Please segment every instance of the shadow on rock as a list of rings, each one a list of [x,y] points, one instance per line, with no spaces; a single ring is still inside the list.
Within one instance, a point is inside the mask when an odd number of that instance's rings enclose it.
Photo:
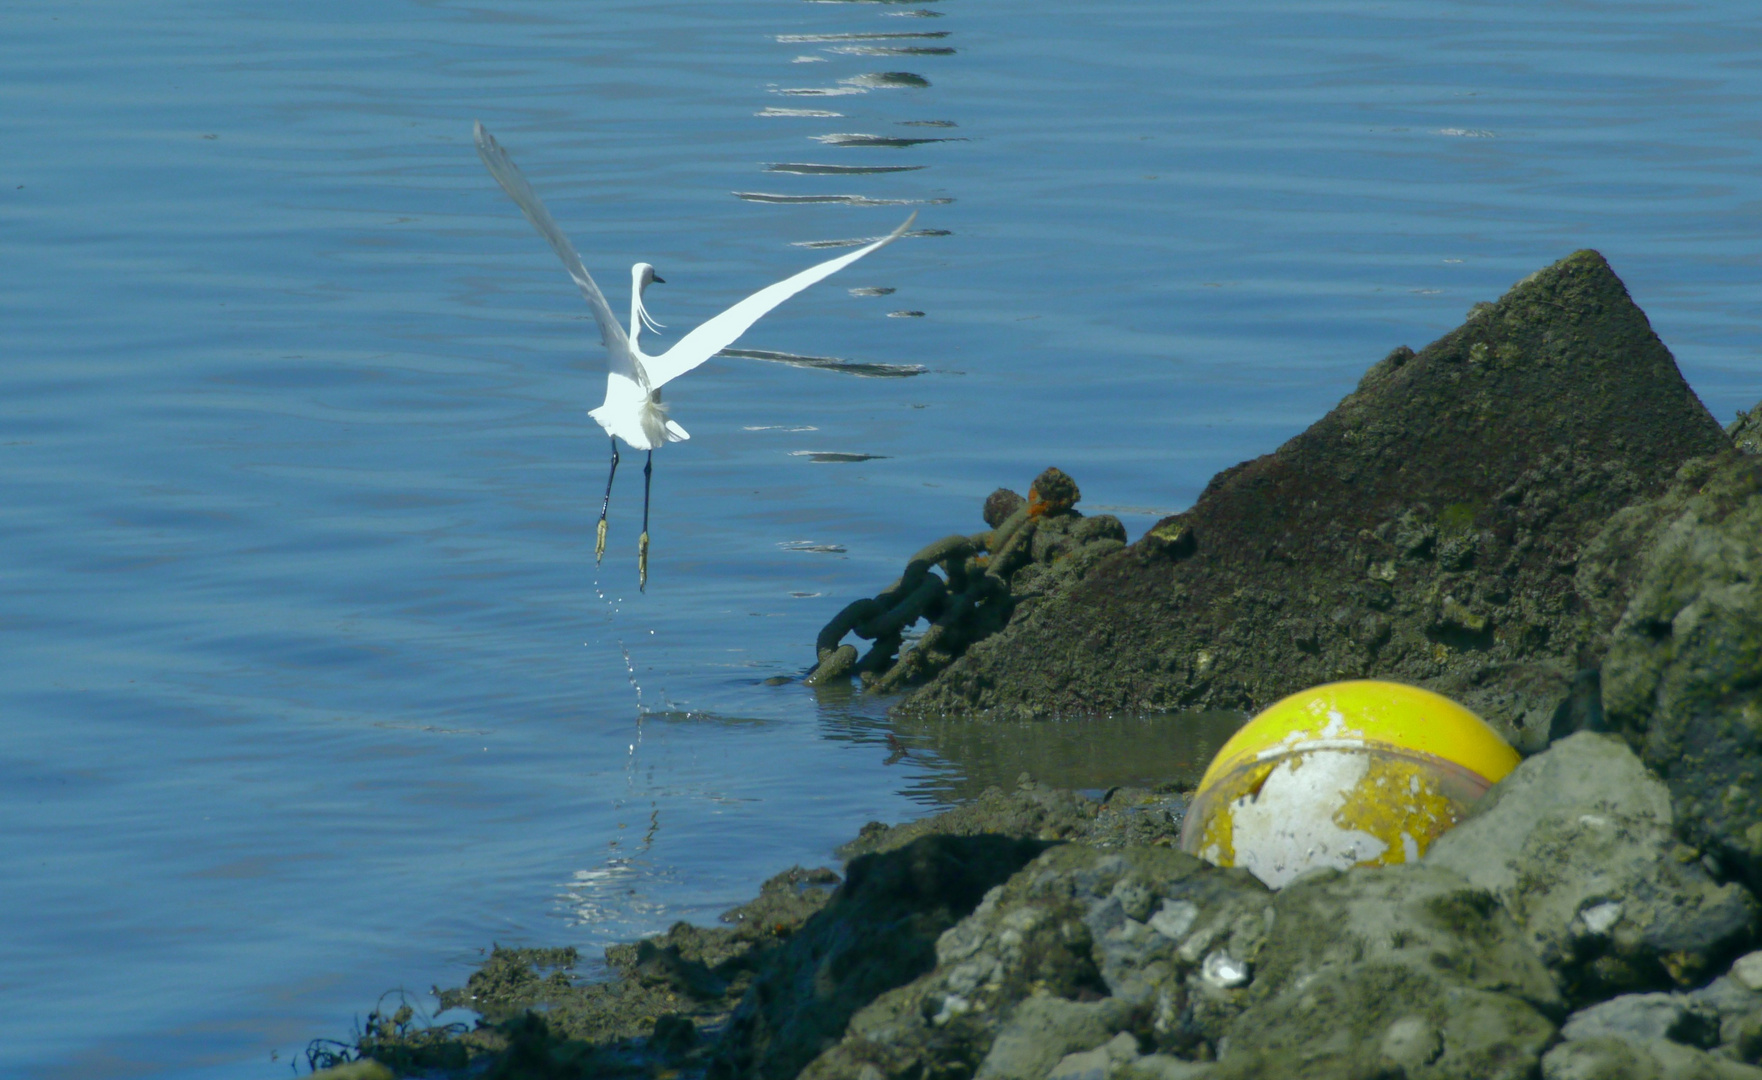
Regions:
[[[909,982],[935,966],[937,938],[976,908],[987,891],[1007,880],[1049,845],[1043,841],[990,835],[926,835],[893,850],[860,856],[849,862],[846,880],[824,909],[811,918],[763,968],[733,1017],[710,1075],[731,1078],[758,1077],[774,1080],[791,1077],[841,1035],[853,1014],[881,994]]]

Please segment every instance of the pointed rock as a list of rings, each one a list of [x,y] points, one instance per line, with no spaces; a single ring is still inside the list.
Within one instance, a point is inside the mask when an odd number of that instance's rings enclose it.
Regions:
[[[1419,353],[1400,348],[1368,370],[1355,393],[1277,451],[1218,473],[1191,509],[1163,522],[1068,591],[986,640],[899,706],[908,712],[1084,715],[1186,708],[1257,708],[1308,685],[1348,677],[1392,677],[1463,694],[1514,738],[1540,748],[1557,698],[1569,692],[1582,649],[1607,631],[1575,595],[1573,570],[1585,541],[1619,508],[1660,491],[1685,460],[1729,447],[1729,439],[1685,383],[1671,355],[1601,255],[1586,249],[1532,275]]]

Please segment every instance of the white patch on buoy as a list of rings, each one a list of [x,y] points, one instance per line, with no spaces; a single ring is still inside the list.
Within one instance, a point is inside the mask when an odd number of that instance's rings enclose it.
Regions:
[[[1370,833],[1341,827],[1333,820],[1369,769],[1369,759],[1361,752],[1317,750],[1282,761],[1268,774],[1257,796],[1238,798],[1229,809],[1235,862],[1275,890],[1301,873],[1321,867],[1344,869],[1382,856],[1388,846]]]

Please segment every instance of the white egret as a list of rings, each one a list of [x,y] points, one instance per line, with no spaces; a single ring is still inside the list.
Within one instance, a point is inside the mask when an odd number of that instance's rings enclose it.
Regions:
[[[740,337],[754,322],[789,297],[901,237],[915,220],[916,212],[889,235],[836,258],[820,263],[763,289],[699,325],[662,354],[654,357],[643,352],[638,342],[643,329],[660,330],[643,306],[643,292],[651,282],[666,283],[646,261],[633,264],[630,327],[627,335],[575,251],[528,182],[493,136],[477,121],[474,136],[479,155],[493,177],[555,251],[586,300],[599,327],[608,356],[607,393],[602,405],[588,412],[611,437],[611,465],[596,536],[596,564],[604,553],[611,486],[619,462],[618,441],[646,452],[643,526],[639,541],[639,589],[645,589],[647,576],[649,492],[653,449],[666,442],[686,440],[690,435],[669,417],[660,395],[663,385],[698,366]]]

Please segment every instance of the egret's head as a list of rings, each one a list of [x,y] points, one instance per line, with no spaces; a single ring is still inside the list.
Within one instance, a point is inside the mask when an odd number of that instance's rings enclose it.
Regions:
[[[640,328],[645,326],[649,329],[658,332],[664,326],[651,318],[646,311],[642,299],[643,292],[651,282],[665,283],[665,280],[656,274],[653,265],[640,261],[632,266],[632,280],[633,284],[632,299],[633,317],[632,334],[633,340],[640,332]]]

